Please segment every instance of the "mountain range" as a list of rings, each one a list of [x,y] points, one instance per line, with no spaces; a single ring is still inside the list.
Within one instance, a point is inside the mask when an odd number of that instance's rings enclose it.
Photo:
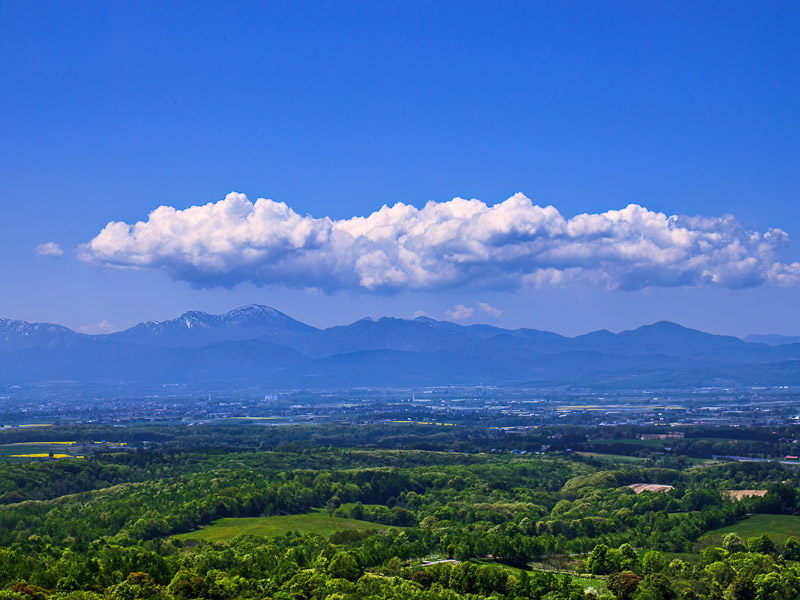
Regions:
[[[82,334],[58,325],[0,319],[0,385],[62,382],[152,384],[182,383],[255,384],[280,388],[327,388],[471,384],[549,387],[654,388],[663,387],[800,385],[800,343],[791,337],[763,336],[746,339],[710,334],[664,321],[618,333],[602,330],[574,337],[532,329],[505,329],[488,325],[464,325],[431,319],[365,318],[345,326],[318,329],[267,306],[249,305],[218,316],[192,310],[173,320],[144,322],[124,331],[100,335]]]

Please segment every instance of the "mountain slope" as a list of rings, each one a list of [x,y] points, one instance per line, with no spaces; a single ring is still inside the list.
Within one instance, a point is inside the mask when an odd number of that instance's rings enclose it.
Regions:
[[[365,318],[345,326],[335,326],[322,331],[313,337],[307,339],[308,344],[302,348],[309,356],[320,357],[343,353],[373,350],[423,351],[430,352],[456,349],[463,351],[479,348],[480,338],[440,326],[434,322],[384,317],[379,319]]]
[[[671,322],[662,321],[652,324],[614,334],[606,330],[602,330],[573,338],[576,349],[618,353],[630,355],[641,354],[663,354],[673,356],[685,356],[717,362],[729,360],[751,360],[778,358],[779,354],[760,344],[747,343],[736,337],[711,334],[688,328]]]
[[[115,341],[142,344],[152,344],[175,347],[188,346],[200,346],[215,342],[261,338],[268,338],[272,340],[284,340],[298,338],[318,331],[316,328],[296,320],[275,309],[260,305],[247,305],[220,315],[214,315],[198,311],[188,311],[176,319],[161,322],[153,321],[141,323],[127,330],[106,336]]]
[[[4,319],[0,319],[0,352],[7,352],[29,348],[54,346],[66,343],[85,337],[63,326],[46,323],[30,323],[23,321]]]
[[[57,381],[161,383],[218,381],[258,381],[284,368],[308,361],[306,356],[290,348],[261,340],[242,340],[221,342],[201,347],[178,348],[163,346],[146,347],[136,344],[125,344],[105,339],[87,338],[70,345],[68,349],[55,346],[43,346],[25,349],[0,355],[0,382],[13,384]]]

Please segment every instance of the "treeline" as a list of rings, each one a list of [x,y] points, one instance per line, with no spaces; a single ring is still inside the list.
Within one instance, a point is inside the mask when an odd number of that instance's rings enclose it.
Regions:
[[[586,568],[594,575],[607,575],[608,586],[617,599],[658,600],[691,600],[699,598],[733,600],[791,600],[800,597],[800,566],[796,562],[800,557],[800,543],[792,536],[779,547],[766,535],[756,536],[743,541],[736,533],[725,535],[722,547],[706,547],[691,563],[679,558],[669,559],[660,552],[653,550],[639,553],[628,543],[616,548],[610,548],[604,544],[597,545],[588,557]]]
[[[756,458],[780,458],[800,455],[800,429],[796,426],[776,426],[772,428],[740,428],[697,426],[687,426],[667,430],[663,428],[626,426],[620,426],[607,431],[595,428],[589,436],[576,446],[581,450],[594,452],[654,458],[667,452],[672,455],[707,459],[716,456],[744,456]],[[659,440],[653,440],[651,444],[640,444],[633,442],[643,434],[663,434],[665,433],[681,433],[685,437]]]
[[[438,564],[425,569],[418,561],[409,561],[401,557],[419,550],[417,536],[391,530],[384,533],[372,533],[355,542],[335,544],[319,536],[287,536],[271,539],[242,536],[229,544],[222,542],[185,548],[175,540],[137,545],[126,539],[108,544],[92,544],[84,552],[60,551],[44,546],[39,549],[36,560],[27,560],[15,550],[0,550],[0,584],[8,590],[0,593],[5,600],[44,600],[51,597],[78,600],[198,599],[227,600],[242,598],[286,600],[387,599],[453,600],[491,597],[530,599],[584,599],[583,589],[566,576],[525,572],[514,574],[501,566],[478,566],[470,563]]]
[[[510,433],[500,429],[491,429],[484,426],[460,425],[453,427],[407,423],[296,425],[288,427],[267,427],[246,423],[230,424],[211,424],[200,426],[172,425],[132,425],[124,427],[114,427],[101,425],[81,426],[62,425],[43,428],[17,428],[0,430],[0,444],[36,441],[75,441],[79,443],[89,443],[100,440],[120,442],[135,446],[157,446],[163,450],[184,452],[194,450],[242,451],[247,450],[295,451],[307,448],[364,448],[439,451],[470,453],[517,449],[537,452],[545,444],[555,451],[565,450],[587,439],[588,430],[571,426],[551,427]]]

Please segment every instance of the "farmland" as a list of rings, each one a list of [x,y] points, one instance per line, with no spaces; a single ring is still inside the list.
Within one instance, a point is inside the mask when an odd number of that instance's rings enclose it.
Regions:
[[[64,443],[51,442],[47,443],[21,443],[4,445],[0,446],[0,462],[21,462],[33,460],[41,460],[64,459],[82,456],[82,453],[76,452],[71,443]]]

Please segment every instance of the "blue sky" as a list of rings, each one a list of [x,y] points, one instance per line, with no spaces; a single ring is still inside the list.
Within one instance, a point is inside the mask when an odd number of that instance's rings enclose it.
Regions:
[[[296,215],[345,221],[401,202],[421,209],[428,202],[445,203],[455,197],[477,198],[490,207],[520,192],[540,206],[553,205],[566,221],[581,213],[600,214],[636,203],[657,214],[714,217],[730,214],[741,231],[762,233],[780,227],[792,241],[768,259],[790,267],[800,256],[800,7],[792,2],[750,3],[470,3],[290,3],[0,2],[0,109],[4,116],[0,136],[0,279],[0,316],[89,327],[104,321],[119,329],[144,319],[168,319],[189,308],[219,312],[252,302],[268,304],[318,326],[348,322],[366,315],[412,316],[419,311],[442,319],[458,305],[474,309],[470,319],[574,333],[605,327],[616,330],[662,319],[723,333],[773,332],[799,335],[800,286],[760,278],[757,283],[719,285],[700,280],[617,289],[587,275],[540,286],[508,284],[522,273],[511,266],[505,282],[469,285],[463,274],[448,283],[375,289],[339,282],[337,292],[306,277],[300,290],[246,274],[199,280],[160,252],[136,270],[111,267],[107,255],[79,260],[77,248],[95,239],[111,220],[134,224],[162,204],[181,209],[221,201],[232,191],[285,203]],[[51,241],[64,250],[61,257],[37,255],[35,248]],[[479,309],[482,302],[503,312],[497,317]],[[731,244],[747,238],[734,232]]]

